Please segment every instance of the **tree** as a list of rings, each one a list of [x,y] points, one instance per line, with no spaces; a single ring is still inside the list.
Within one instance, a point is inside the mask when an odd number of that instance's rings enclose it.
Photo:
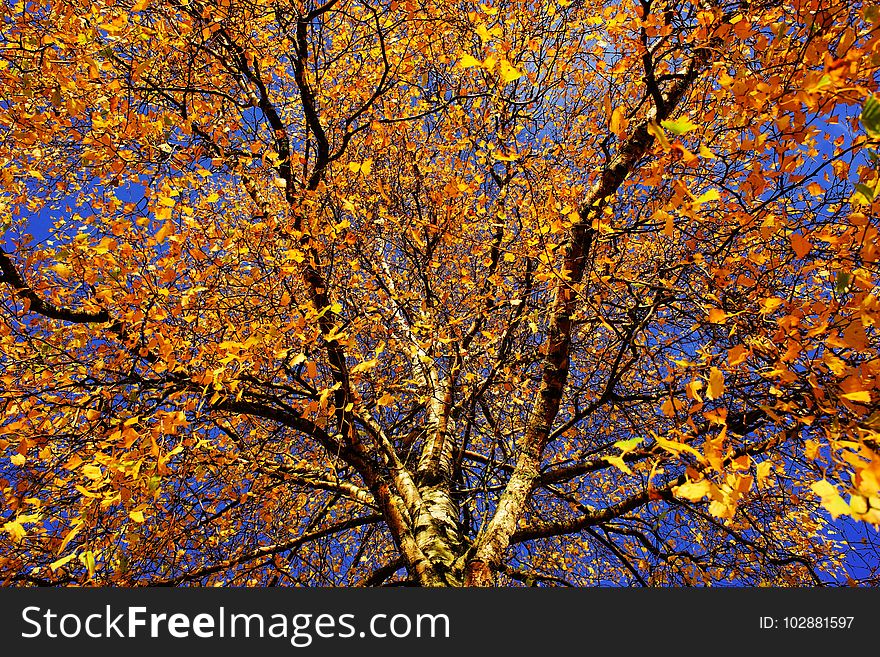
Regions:
[[[294,0],[55,0],[4,6],[0,20],[2,270],[0,489],[0,575],[7,584],[208,585],[776,584],[876,583],[880,563],[872,542],[880,517],[877,162],[880,13],[873,5],[841,0],[568,1]]]

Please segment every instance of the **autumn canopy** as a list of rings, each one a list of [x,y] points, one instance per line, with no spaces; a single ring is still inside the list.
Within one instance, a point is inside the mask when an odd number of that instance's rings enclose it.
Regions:
[[[652,585],[877,583],[880,576],[880,384],[878,258],[880,8],[851,0],[436,1],[432,0],[46,0],[4,3],[0,10],[0,580],[7,585]]]

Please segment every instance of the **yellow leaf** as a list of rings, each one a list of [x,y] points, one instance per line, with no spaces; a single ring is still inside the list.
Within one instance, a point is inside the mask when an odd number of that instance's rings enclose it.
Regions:
[[[710,189],[695,199],[694,202],[695,205],[699,205],[707,202],[719,200],[721,198],[719,193],[717,189]]]
[[[712,489],[712,483],[704,479],[697,482],[688,482],[672,489],[675,496],[689,501],[696,502],[701,501],[704,497],[709,496]]]
[[[50,563],[49,567],[54,571],[61,567],[65,565],[76,557],[75,552],[67,556]]]
[[[763,485],[769,477],[772,466],[772,462],[768,460],[764,461],[756,466],[756,472],[759,485],[763,486]]]
[[[161,207],[157,208],[154,214],[156,221],[166,221],[170,219],[172,215],[172,208],[168,207]]]
[[[26,457],[21,454],[15,454],[10,457],[10,462],[11,461],[13,465],[19,466],[23,466],[26,462]]]
[[[118,246],[116,241],[110,238],[103,237],[100,242],[95,248],[95,254],[102,255],[115,250]]]
[[[505,60],[502,60],[500,64],[500,74],[502,79],[505,83],[509,83],[523,76],[523,73],[521,72]]]
[[[298,263],[302,263],[305,259],[305,255],[303,252],[296,249],[291,249],[286,251],[285,252],[285,256],[288,260],[292,260]]]
[[[357,173],[359,172],[365,175],[369,175],[370,171],[371,171],[372,161],[371,159],[367,159],[362,162],[350,162],[348,165],[349,170],[353,173]]]
[[[620,456],[605,456],[604,460],[616,467],[627,474],[633,474],[632,470],[631,470]]]
[[[89,464],[82,467],[82,472],[89,478],[94,480],[103,479],[103,474],[101,468],[98,466]]]
[[[463,68],[468,68],[473,67],[482,66],[482,62],[479,60],[468,54],[464,54],[459,61],[459,65]]]
[[[129,515],[130,519],[137,523],[143,523],[145,520],[144,515],[142,511],[130,511],[128,515]]]
[[[392,395],[386,392],[375,402],[381,406],[390,406],[394,403],[395,399]]]
[[[821,196],[825,192],[821,185],[817,182],[811,182],[807,188],[811,195],[815,197]]]
[[[54,272],[65,278],[69,277],[73,273],[71,268],[65,264],[59,263],[48,268]]]
[[[706,396],[711,400],[717,399],[723,395],[725,391],[724,375],[718,368],[712,367],[710,371],[709,384],[707,389]]]
[[[707,159],[715,159],[716,155],[707,146],[701,145],[699,149],[700,155]]]
[[[93,551],[90,550],[78,556],[80,561],[87,569],[89,573],[89,577],[93,578],[95,574],[95,569],[96,565],[95,556]]]
[[[823,356],[823,363],[828,367],[831,372],[837,376],[841,376],[846,372],[847,368],[846,363],[831,352],[826,350]]]
[[[672,238],[674,231],[674,215],[663,210],[658,210],[651,215],[651,221],[658,223],[663,222],[664,227],[662,233]]]
[[[375,359],[371,359],[357,364],[351,368],[350,373],[355,374],[360,372],[367,371],[376,367],[379,361]]]
[[[13,520],[5,523],[3,528],[10,536],[13,543],[18,543],[26,536],[27,532],[19,522]]]
[[[33,523],[38,522],[42,519],[42,515],[39,513],[34,513],[30,514],[24,514],[17,516],[16,520],[21,523]],[[34,499],[33,497],[28,499]]]
[[[823,479],[811,485],[811,490],[820,497],[822,506],[835,518],[841,515],[849,514],[850,510],[849,506],[839,494],[836,488],[826,480]]]
[[[761,299],[759,303],[761,307],[760,314],[768,314],[772,312],[784,303],[783,299],[776,297],[768,297]]]
[[[647,125],[647,132],[654,137],[664,150],[670,150],[670,144],[662,128],[653,121]]]
[[[709,511],[711,515],[720,518],[731,518],[735,515],[736,505],[730,498],[728,498],[713,500],[709,506]]]
[[[60,546],[57,551],[57,554],[60,554],[77,534],[82,526],[82,519],[77,519],[74,523],[73,527],[65,536]]]
[[[76,485],[73,487],[83,495],[90,498],[96,498],[101,496],[92,492],[80,485]]]
[[[683,135],[699,127],[698,125],[693,123],[686,117],[685,117],[676,121],[668,120],[661,121],[661,125],[675,135]]]
[[[655,441],[665,450],[676,453],[686,452],[691,454],[698,458],[701,462],[705,459],[691,446],[680,442],[668,440],[657,435],[654,435]]]
[[[625,440],[620,440],[613,443],[613,447],[617,448],[621,451],[621,455],[627,454],[635,449],[638,445],[642,443],[644,439],[639,437]]]
[[[493,158],[499,161],[514,161],[519,159],[520,155],[515,153],[505,153],[497,150],[492,153]]]
[[[841,396],[845,399],[856,402],[869,403],[871,402],[871,395],[869,391],[863,390],[859,390],[861,391],[856,391],[842,394]]]

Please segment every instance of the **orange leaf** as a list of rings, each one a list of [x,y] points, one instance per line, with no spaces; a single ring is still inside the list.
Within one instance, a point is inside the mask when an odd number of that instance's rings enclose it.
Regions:
[[[667,417],[674,417],[676,413],[684,408],[684,403],[674,400],[670,398],[665,400],[661,407],[661,412]]]
[[[736,345],[736,346],[728,350],[727,358],[730,366],[734,366],[743,362],[747,359],[750,352],[747,348],[742,345]]]
[[[165,240],[168,235],[172,233],[174,229],[174,224],[170,221],[166,221],[154,236],[157,243],[161,243]],[[170,210],[169,215],[170,217]],[[158,212],[157,215],[158,218]]]
[[[790,236],[791,245],[796,254],[800,258],[804,258],[809,253],[812,248],[812,244],[808,240],[798,233],[792,233]]]
[[[706,394],[707,397],[712,400],[719,398],[725,393],[725,382],[723,373],[717,367],[712,367],[710,371],[709,383]]]
[[[625,106],[617,106],[612,113],[609,125],[609,128],[612,133],[619,134],[626,129],[628,122],[625,116]]]

